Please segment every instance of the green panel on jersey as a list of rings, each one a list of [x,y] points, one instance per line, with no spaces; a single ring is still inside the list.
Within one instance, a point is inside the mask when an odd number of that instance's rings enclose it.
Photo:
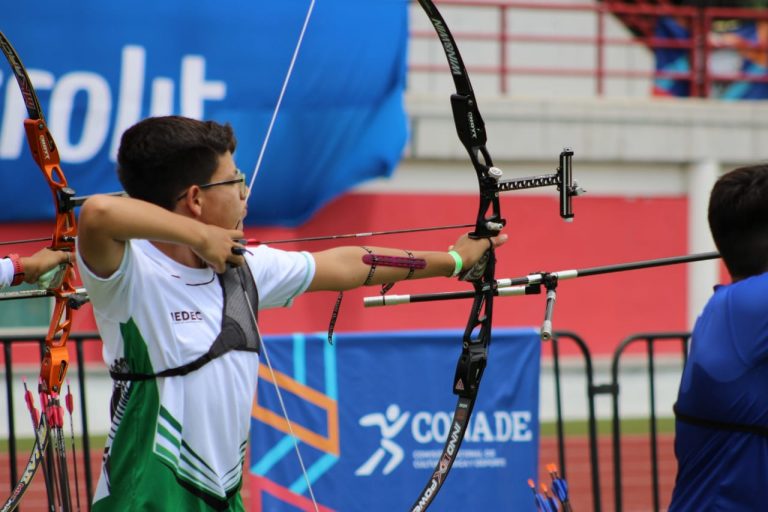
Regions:
[[[142,381],[132,382],[125,397],[118,403],[115,420],[117,425],[106,466],[109,473],[110,490],[108,496],[97,496],[92,508],[93,512],[112,512],[118,510],[145,510],[149,511],[182,510],[192,512],[245,512],[239,491],[242,479],[230,490],[231,494],[227,498],[220,500],[210,495],[204,496],[207,486],[192,475],[175,467],[178,461],[174,453],[157,453],[156,433],[161,421],[165,427],[165,432],[160,435],[174,437],[181,432],[173,433],[174,427],[180,429],[182,425],[160,406],[158,388],[156,378]],[[155,373],[150,361],[146,344],[133,319],[121,325],[125,358],[131,372],[151,374]]]

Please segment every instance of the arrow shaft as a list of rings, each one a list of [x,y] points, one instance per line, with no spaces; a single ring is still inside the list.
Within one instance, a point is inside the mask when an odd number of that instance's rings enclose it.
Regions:
[[[246,243],[251,245],[258,244],[264,245],[289,243],[298,242],[309,242],[329,240],[357,238],[361,238],[384,235],[399,234],[433,231],[474,227],[474,224],[457,224],[450,225],[431,227],[402,229],[385,231],[379,231],[332,235],[325,235],[321,236],[274,240],[263,241],[255,239],[247,239]]]
[[[17,240],[7,241],[0,242],[0,246],[11,245],[22,244],[42,242],[50,242],[52,239],[51,235],[46,237],[34,238]]]

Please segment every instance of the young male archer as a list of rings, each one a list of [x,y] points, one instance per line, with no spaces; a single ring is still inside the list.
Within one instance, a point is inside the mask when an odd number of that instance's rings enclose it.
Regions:
[[[339,247],[315,253],[277,250],[263,245],[243,251],[240,242],[247,198],[244,177],[234,164],[235,138],[230,126],[173,116],[146,119],[124,132],[118,154],[118,177],[130,197],[94,196],[85,202],[79,216],[78,262],[104,344],[104,357],[115,380],[113,419],[93,510],[244,510],[239,494],[261,343],[256,316],[259,309],[289,306],[302,293],[324,290],[343,290],[410,279],[454,276],[476,264],[488,250],[504,244],[506,236],[474,240],[465,235],[457,240],[450,251],[415,251],[375,247]],[[404,267],[387,264],[394,256],[409,263]]]

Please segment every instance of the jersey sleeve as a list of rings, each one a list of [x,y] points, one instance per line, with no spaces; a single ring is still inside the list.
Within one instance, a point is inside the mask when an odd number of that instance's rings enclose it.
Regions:
[[[131,241],[125,244],[125,251],[119,268],[111,275],[105,278],[95,275],[87,266],[78,253],[77,262],[78,268],[83,284],[87,291],[92,304],[94,304],[95,313],[118,320],[127,319],[131,308],[130,302],[132,284],[131,273],[135,267],[134,252],[131,248]]]
[[[0,288],[8,287],[13,280],[14,274],[14,269],[13,264],[10,259],[6,258],[2,258],[0,261]]]
[[[253,248],[248,248],[250,253],[246,253],[246,259],[256,282],[259,296],[259,309],[290,306],[295,298],[307,289],[314,275],[315,269],[314,259],[309,252],[285,251],[276,249],[263,245]]]

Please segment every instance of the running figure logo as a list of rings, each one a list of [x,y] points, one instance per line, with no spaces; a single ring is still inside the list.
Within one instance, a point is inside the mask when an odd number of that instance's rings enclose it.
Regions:
[[[403,450],[399,445],[392,441],[403,428],[410,417],[410,412],[401,413],[399,406],[395,404],[390,404],[387,409],[385,414],[379,413],[373,413],[363,416],[359,421],[360,426],[376,426],[380,428],[382,437],[379,448],[355,472],[355,476],[370,476],[388,452],[392,456],[383,468],[382,473],[387,476],[400,464],[403,458]]]

